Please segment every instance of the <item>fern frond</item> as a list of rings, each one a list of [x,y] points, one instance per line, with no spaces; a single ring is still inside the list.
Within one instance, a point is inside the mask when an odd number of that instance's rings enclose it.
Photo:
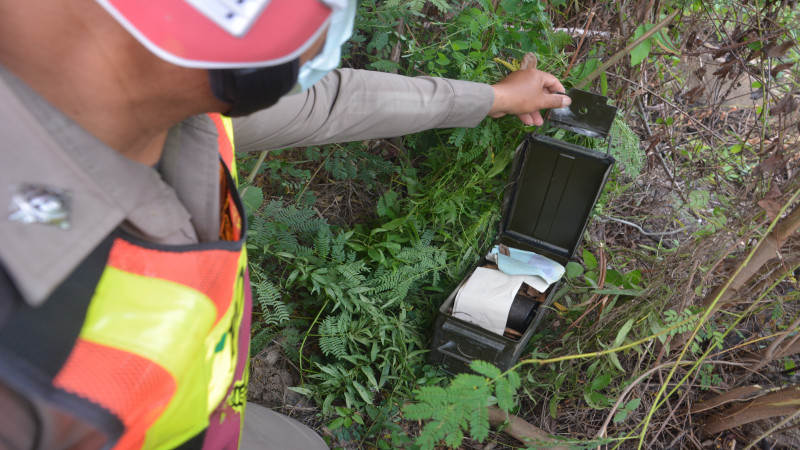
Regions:
[[[256,291],[257,300],[264,314],[261,321],[264,325],[271,326],[281,326],[286,324],[290,317],[290,312],[288,307],[283,300],[280,290],[270,280],[262,280],[257,284]]]
[[[459,447],[463,439],[463,430],[469,430],[472,437],[480,442],[488,436],[488,414],[487,405],[491,391],[487,379],[480,376],[468,374],[459,374],[452,380],[451,385],[446,388],[434,387],[424,387],[415,392],[415,399],[419,402],[404,407],[405,418],[413,420],[434,419],[425,425],[417,442],[424,448],[432,448],[438,442],[443,440],[449,447]]]
[[[489,425],[488,408],[485,406],[476,408],[471,413],[469,419],[469,424],[470,434],[472,438],[482,443],[489,435]]]
[[[320,337],[319,342],[320,348],[325,355],[341,358],[345,357],[348,353],[347,342],[347,335],[351,321],[349,314],[345,312],[334,316],[334,315],[329,316],[323,320],[319,327],[319,331]]]
[[[627,175],[632,178],[636,178],[641,172],[645,159],[644,153],[640,148],[640,139],[630,128],[621,115],[615,118],[610,131],[612,153],[619,164],[620,169]]]
[[[477,373],[491,379],[499,378],[501,374],[501,370],[492,364],[485,361],[479,360],[475,360],[470,363],[470,368]]]
[[[289,230],[298,233],[303,233],[314,236],[319,228],[327,225],[325,220],[317,217],[312,209],[308,208],[302,208],[292,205],[285,205],[279,201],[271,201],[264,207],[263,212],[264,217],[269,218],[284,225]]]
[[[250,353],[251,357],[256,355],[266,347],[272,340],[276,334],[275,328],[263,328],[254,334],[251,339],[250,348]]]
[[[468,128],[459,128],[454,130],[448,139],[448,143],[453,145],[459,148],[463,147],[464,143],[466,142],[467,138]]]
[[[335,267],[335,271],[342,276],[343,281],[345,281],[348,287],[365,287],[366,278],[361,273],[366,270],[365,262],[361,260],[352,263],[339,265]]]
[[[353,235],[352,231],[347,233],[341,233],[335,236],[331,242],[330,247],[330,256],[333,262],[341,264],[345,262],[346,256],[346,252],[345,250],[348,239]]]
[[[331,247],[331,233],[330,228],[324,227],[320,227],[317,232],[316,237],[314,241],[314,249],[319,257],[327,258],[330,253]]]

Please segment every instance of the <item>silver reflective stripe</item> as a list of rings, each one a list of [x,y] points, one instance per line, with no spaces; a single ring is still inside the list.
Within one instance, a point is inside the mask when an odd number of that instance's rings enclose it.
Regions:
[[[216,24],[235,37],[241,37],[245,35],[261,14],[271,0],[184,0]]]

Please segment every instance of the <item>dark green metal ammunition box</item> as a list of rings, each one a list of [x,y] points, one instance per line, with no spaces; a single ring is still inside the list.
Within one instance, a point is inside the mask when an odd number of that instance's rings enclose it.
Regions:
[[[564,265],[571,259],[579,245],[590,215],[611,171],[615,159],[608,154],[541,135],[529,134],[515,152],[509,183],[504,197],[502,218],[497,242],[511,247],[535,252]],[[552,302],[560,282],[556,283],[548,289],[545,302],[538,306],[534,319],[518,340],[493,333],[478,326],[450,315],[457,292],[475,268],[468,275],[440,306],[435,326],[429,362],[441,365],[447,373],[469,372],[470,361],[478,359],[492,363],[504,370],[515,364],[534,332],[540,325]],[[551,115],[549,124],[594,137],[607,137],[616,112],[616,107],[606,105],[606,98],[579,91],[571,91],[569,95],[574,99],[569,111],[565,111],[569,124]],[[483,258],[475,267],[487,264]]]

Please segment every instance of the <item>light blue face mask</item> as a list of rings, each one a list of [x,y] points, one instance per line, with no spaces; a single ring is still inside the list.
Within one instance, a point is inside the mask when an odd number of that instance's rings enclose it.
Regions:
[[[341,58],[341,47],[352,35],[357,2],[353,0],[346,0],[346,6],[334,8],[328,28],[324,47],[321,53],[301,66],[299,71],[297,83],[288,95],[296,94],[305,91],[331,71],[339,66]],[[341,1],[329,1],[325,3],[340,3]]]

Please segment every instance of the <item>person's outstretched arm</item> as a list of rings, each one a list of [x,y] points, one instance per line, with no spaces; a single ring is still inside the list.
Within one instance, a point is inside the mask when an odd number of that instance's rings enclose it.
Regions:
[[[563,106],[568,97],[554,93],[563,91],[561,84],[553,75],[531,69],[516,71],[495,85],[428,77],[412,77],[360,70],[342,69],[332,72],[304,93],[285,97],[275,106],[247,117],[234,119],[235,143],[238,151],[255,151],[398,136],[434,128],[474,127],[487,116],[498,117],[508,114],[517,114],[524,123],[542,125],[539,110]]]

